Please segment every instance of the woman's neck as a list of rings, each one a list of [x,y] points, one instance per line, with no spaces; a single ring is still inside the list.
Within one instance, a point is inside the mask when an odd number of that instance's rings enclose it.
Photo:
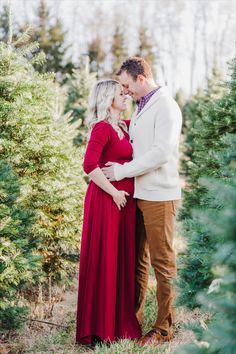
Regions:
[[[117,120],[117,123],[120,119],[120,112],[116,110],[111,110],[110,115],[112,121],[116,122]]]

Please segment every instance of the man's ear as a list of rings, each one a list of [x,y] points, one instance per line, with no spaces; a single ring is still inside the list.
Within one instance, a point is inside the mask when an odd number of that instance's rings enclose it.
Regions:
[[[137,81],[138,81],[142,84],[144,84],[146,80],[145,76],[144,76],[140,74],[137,76]]]

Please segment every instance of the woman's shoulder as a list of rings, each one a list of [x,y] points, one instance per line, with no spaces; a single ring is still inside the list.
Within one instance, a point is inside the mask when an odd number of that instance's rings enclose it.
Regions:
[[[107,131],[109,130],[111,126],[107,121],[103,120],[96,122],[93,126],[92,130],[97,129],[103,129]]]
[[[111,127],[109,123],[105,121],[98,121],[92,126],[91,133],[91,137],[95,138],[94,137],[96,136],[99,140],[101,136],[103,139],[104,137],[109,138],[110,134],[110,129]]]

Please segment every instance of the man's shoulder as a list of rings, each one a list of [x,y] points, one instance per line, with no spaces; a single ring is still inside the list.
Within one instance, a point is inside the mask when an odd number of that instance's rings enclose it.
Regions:
[[[158,98],[156,102],[157,105],[160,104],[166,105],[170,105],[174,107],[179,108],[179,106],[175,99],[172,96],[167,87],[161,87],[159,91],[159,96],[156,98]]]
[[[156,93],[156,98],[163,99],[167,99],[174,100],[174,98],[172,97],[170,92],[166,86],[162,86]]]

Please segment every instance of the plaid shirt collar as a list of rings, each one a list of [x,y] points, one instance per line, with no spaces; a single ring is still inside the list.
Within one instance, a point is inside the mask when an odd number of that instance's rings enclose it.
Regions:
[[[138,110],[137,114],[139,114],[144,107],[150,99],[154,94],[155,93],[161,88],[159,87],[157,87],[146,95],[142,97],[141,98],[138,104]]]

